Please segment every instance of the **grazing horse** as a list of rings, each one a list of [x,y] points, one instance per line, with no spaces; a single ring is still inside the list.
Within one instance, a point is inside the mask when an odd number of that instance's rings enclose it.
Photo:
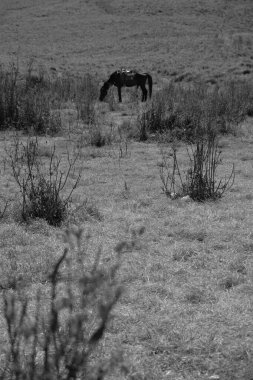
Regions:
[[[107,94],[109,88],[113,85],[117,87],[118,91],[119,102],[122,102],[121,92],[121,88],[125,86],[130,87],[136,86],[141,88],[142,92],[142,102],[146,101],[148,92],[145,85],[148,80],[149,93],[149,97],[151,98],[152,92],[152,78],[150,74],[146,73],[139,73],[135,71],[131,70],[122,69],[116,71],[112,73],[107,81],[106,80],[100,90],[100,95],[99,100],[103,102],[103,100]]]

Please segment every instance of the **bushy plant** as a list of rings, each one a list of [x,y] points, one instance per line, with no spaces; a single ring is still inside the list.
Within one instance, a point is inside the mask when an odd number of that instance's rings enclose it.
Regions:
[[[176,146],[172,146],[172,151],[166,152],[162,151],[162,162],[160,166],[160,176],[162,183],[162,191],[168,196],[173,199],[185,196],[189,196],[193,200],[198,201],[215,200],[221,197],[233,185],[235,173],[233,165],[230,175],[226,178],[219,178],[217,174],[217,169],[221,163],[221,151],[218,146],[218,141],[217,136],[213,134],[209,134],[208,136],[203,136],[197,140],[195,144],[191,144],[187,148],[188,162],[189,162],[187,170],[182,170],[182,167],[178,160],[178,154]]]
[[[91,145],[95,146],[99,148],[105,145],[106,143],[106,136],[103,134],[102,133],[101,129],[95,126],[89,130],[90,144]]]
[[[74,175],[76,159],[78,158],[77,154],[72,161],[68,155],[68,166],[65,174],[60,169],[61,159],[57,157],[55,147],[51,150],[50,154],[48,167],[42,164],[38,152],[38,139],[32,140],[28,139],[26,144],[21,143],[19,140],[15,141],[14,148],[9,154],[10,163],[13,175],[19,187],[22,197],[22,216],[23,220],[27,221],[31,218],[44,218],[50,225],[59,226],[65,218],[67,214],[68,205],[71,200],[71,196],[74,190],[77,186],[80,179],[80,173],[78,174],[69,194],[65,198],[61,195],[70,175]]]
[[[184,190],[193,200],[202,201],[209,199],[215,200],[219,198],[233,185],[235,173],[233,166],[229,177],[221,179],[217,177],[217,169],[221,162],[221,151],[218,146],[217,136],[208,136],[208,138],[200,139],[194,146],[190,145],[191,152],[188,151],[190,166],[187,172],[184,185]]]

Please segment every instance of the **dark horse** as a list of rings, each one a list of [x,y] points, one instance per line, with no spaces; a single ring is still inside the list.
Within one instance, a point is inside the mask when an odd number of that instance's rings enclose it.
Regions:
[[[122,102],[121,92],[121,88],[125,86],[130,87],[136,86],[141,88],[142,92],[142,101],[146,101],[148,92],[145,85],[148,80],[149,94],[150,98],[152,94],[152,78],[150,74],[146,73],[139,73],[135,71],[122,69],[116,71],[112,73],[107,81],[106,80],[100,90],[100,95],[99,100],[103,102],[103,100],[107,94],[109,88],[113,85],[117,87],[118,91],[119,102]]]

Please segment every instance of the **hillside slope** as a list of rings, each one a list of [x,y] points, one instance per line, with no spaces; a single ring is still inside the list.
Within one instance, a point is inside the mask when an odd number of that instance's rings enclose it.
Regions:
[[[39,64],[63,70],[98,73],[101,78],[114,69],[123,66],[144,70],[149,70],[162,76],[182,76],[188,78],[200,73],[207,79],[228,75],[251,77],[253,69],[253,4],[251,0],[238,1],[218,0],[179,0],[137,0],[99,0],[95,1],[63,0],[2,0],[0,6],[0,23],[1,63],[5,63],[18,57],[21,64],[34,57]]]

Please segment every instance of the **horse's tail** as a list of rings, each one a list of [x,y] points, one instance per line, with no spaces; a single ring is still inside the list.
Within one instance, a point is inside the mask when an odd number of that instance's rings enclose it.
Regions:
[[[150,74],[146,73],[147,78],[148,82],[149,92],[149,96],[151,99],[152,93],[152,87],[153,83],[152,76]]]

